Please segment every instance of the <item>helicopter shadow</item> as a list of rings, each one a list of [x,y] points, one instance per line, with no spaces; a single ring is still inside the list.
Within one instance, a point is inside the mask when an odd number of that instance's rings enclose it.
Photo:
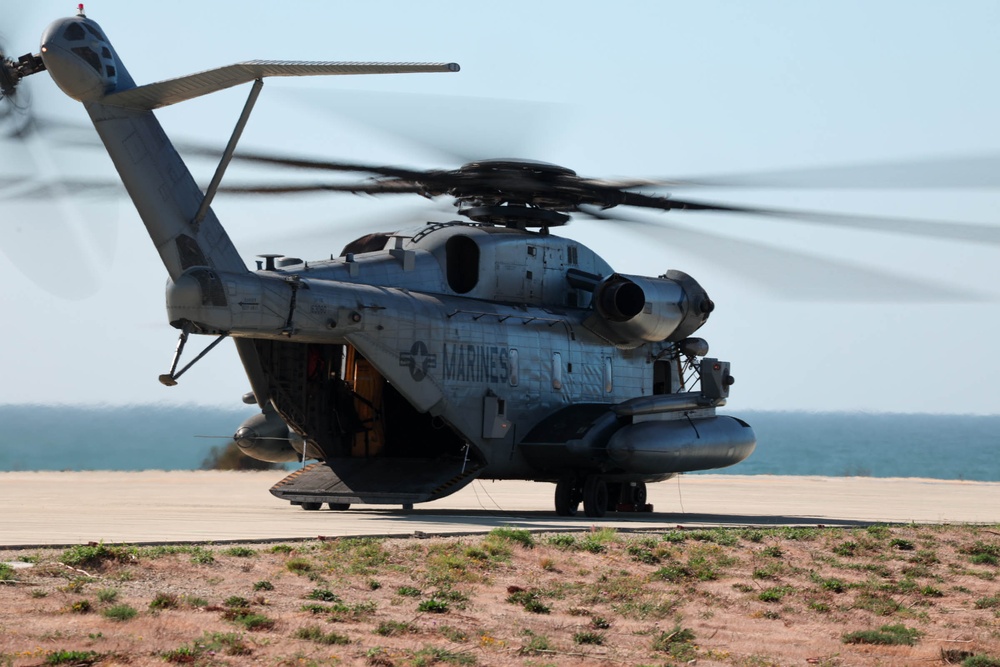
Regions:
[[[500,510],[445,510],[364,510],[370,521],[398,524],[393,526],[397,531],[400,523],[436,524],[444,530],[435,530],[435,534],[443,532],[481,532],[482,528],[515,526],[540,531],[588,531],[595,528],[610,527],[624,532],[711,527],[810,527],[814,528],[833,527],[854,528],[885,524],[887,522],[807,516],[662,512],[642,513],[617,513],[600,517],[587,517],[581,513],[573,517],[559,517],[548,511],[505,512]],[[432,534],[418,529],[416,533]]]

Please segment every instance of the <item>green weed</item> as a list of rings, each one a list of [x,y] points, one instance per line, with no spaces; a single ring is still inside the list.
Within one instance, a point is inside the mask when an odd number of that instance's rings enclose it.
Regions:
[[[120,622],[126,622],[138,615],[138,611],[134,608],[127,604],[118,604],[103,610],[101,613],[106,618]]]
[[[520,655],[536,655],[543,653],[551,652],[553,648],[549,640],[546,636],[536,634],[530,631],[525,631],[527,635],[527,641],[523,643],[519,650]]]
[[[397,636],[409,634],[414,634],[418,632],[418,628],[409,622],[391,621],[383,621],[373,630],[374,634],[381,636]]]
[[[117,589],[109,588],[105,588],[97,591],[98,600],[103,603],[112,603],[117,599],[119,592]]]
[[[605,641],[605,637],[604,633],[597,632],[589,630],[584,630],[574,633],[573,638],[575,644],[582,645],[603,645]]]
[[[518,544],[523,547],[529,549],[534,548],[535,544],[534,538],[530,531],[508,527],[498,527],[488,533],[486,539],[491,539]]]
[[[780,602],[783,598],[794,590],[790,587],[784,586],[779,586],[777,587],[771,587],[763,590],[758,594],[758,599],[765,602]]]
[[[1000,594],[980,598],[974,602],[974,607],[977,609],[995,609],[1000,608]]]
[[[908,628],[899,624],[894,625],[883,625],[877,630],[864,630],[844,634],[841,641],[846,644],[906,645],[913,646],[922,634],[919,630]]]
[[[449,606],[447,602],[443,600],[434,599],[430,599],[419,602],[418,611],[430,613],[445,613],[449,611]]]
[[[149,604],[149,608],[152,610],[158,610],[173,609],[178,607],[180,603],[179,598],[173,593],[158,593]]]
[[[98,653],[91,651],[59,650],[48,654],[45,660],[45,665],[62,665],[66,664],[73,665],[91,665],[98,661],[101,657]]]
[[[315,588],[306,597],[307,599],[318,600],[328,602],[340,602],[341,600],[340,596],[326,589]]]
[[[106,545],[102,543],[74,546],[64,551],[59,560],[63,563],[72,567],[87,569],[101,568],[108,563],[123,563],[136,560],[137,553],[135,548],[122,545]]]
[[[509,595],[506,599],[508,603],[521,605],[527,611],[531,613],[542,614],[549,614],[551,611],[550,607],[541,602],[538,591],[530,590],[517,590]]]
[[[290,557],[285,563],[285,568],[296,574],[306,574],[312,571],[313,565],[309,559],[302,557]]]
[[[275,621],[263,614],[249,611],[248,609],[235,609],[229,611],[235,613],[229,613],[225,615],[227,619],[236,623],[242,626],[249,631],[259,631],[272,629],[275,625]]]
[[[464,666],[477,664],[474,656],[461,652],[455,652],[445,649],[437,647],[424,647],[414,653],[413,665],[432,665],[439,662],[448,664]],[[376,663],[379,664],[389,664],[387,663]]]
[[[297,638],[302,639],[325,645],[343,645],[350,644],[351,640],[347,637],[338,633],[334,632],[325,633],[319,626],[309,625],[298,629],[293,635]]]
[[[257,551],[251,547],[243,546],[233,546],[222,551],[223,554],[229,556],[243,558],[249,558],[257,555]]]
[[[662,632],[654,638],[652,645],[653,651],[668,653],[672,658],[684,662],[689,662],[697,658],[697,650],[694,644],[695,636],[691,630],[676,625],[670,632]]]

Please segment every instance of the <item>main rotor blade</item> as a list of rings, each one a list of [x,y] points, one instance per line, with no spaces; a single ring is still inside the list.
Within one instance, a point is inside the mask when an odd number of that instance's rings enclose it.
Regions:
[[[880,231],[926,238],[937,238],[1000,245],[1000,227],[976,224],[842,213],[836,213],[733,205],[646,195],[641,193],[625,192],[622,204],[664,210],[680,210],[726,212],[779,219],[783,219],[828,226],[874,231]]]
[[[409,179],[425,178],[440,172],[408,169],[397,167],[335,161],[317,160],[306,158],[280,156],[249,151],[237,151],[232,158],[237,161],[288,167],[299,169],[324,170],[346,172],[367,173],[390,177]],[[180,152],[188,155],[218,159],[222,154],[222,150],[188,142],[176,144]]]
[[[706,187],[817,189],[925,189],[990,188],[1000,187],[1000,152],[978,154],[842,165],[836,166],[766,171],[743,174],[728,174],[676,179],[665,179],[655,182],[674,189]]]
[[[253,195],[304,194],[326,192],[347,192],[355,194],[425,194],[425,188],[419,184],[406,181],[387,180],[358,183],[336,184],[299,184],[277,185],[237,185],[221,186],[218,191],[232,194]]]
[[[684,252],[701,257],[745,280],[755,283],[777,296],[790,300],[868,303],[949,303],[990,301],[989,296],[935,282],[930,282],[897,275],[856,264],[777,247],[754,241],[742,240],[690,229],[684,226],[618,214],[586,207],[584,215],[613,222]]]

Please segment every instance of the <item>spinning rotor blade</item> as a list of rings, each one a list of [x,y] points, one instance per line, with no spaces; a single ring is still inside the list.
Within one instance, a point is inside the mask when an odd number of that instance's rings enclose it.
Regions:
[[[424,188],[416,184],[403,181],[374,181],[369,183],[344,184],[284,185],[245,185],[221,186],[218,191],[234,194],[266,195],[285,194],[302,194],[326,192],[346,192],[354,194],[424,194]]]
[[[967,241],[1000,245],[1000,228],[976,224],[866,215],[755,207],[658,197],[637,193],[627,192],[622,203],[626,205],[664,210],[681,210],[726,212],[771,218],[793,220],[807,223],[871,231],[879,231],[928,238],[937,238],[958,241]]]
[[[237,151],[233,157],[234,161],[263,164],[300,169],[319,170],[375,174],[390,177],[410,179],[426,178],[430,172],[396,167],[368,165],[346,162],[319,160],[297,157],[289,157],[244,151]],[[176,143],[179,152],[189,155],[217,159],[222,156],[222,150],[191,143]]]
[[[754,282],[776,295],[793,300],[845,301],[867,303],[907,302],[912,303],[947,303],[988,301],[989,297],[970,291],[896,275],[855,264],[760,243],[690,229],[684,226],[587,208],[582,213],[590,217],[617,223],[630,230],[709,261],[748,281]]]
[[[984,153],[972,155],[917,159],[906,161],[890,161],[837,166],[768,171],[744,174],[729,174],[655,181],[651,183],[677,189],[710,187],[780,189],[930,189],[991,188],[1000,187],[1000,153]]]

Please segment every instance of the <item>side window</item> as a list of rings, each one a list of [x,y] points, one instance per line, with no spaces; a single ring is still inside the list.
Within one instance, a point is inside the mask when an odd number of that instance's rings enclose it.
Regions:
[[[560,390],[562,387],[562,368],[561,353],[555,351],[552,356],[552,385],[553,389]]]
[[[447,241],[446,246],[447,268],[447,279],[450,289],[459,294],[464,294],[474,289],[478,282],[479,277],[480,249],[474,240],[466,236],[454,236]]]

